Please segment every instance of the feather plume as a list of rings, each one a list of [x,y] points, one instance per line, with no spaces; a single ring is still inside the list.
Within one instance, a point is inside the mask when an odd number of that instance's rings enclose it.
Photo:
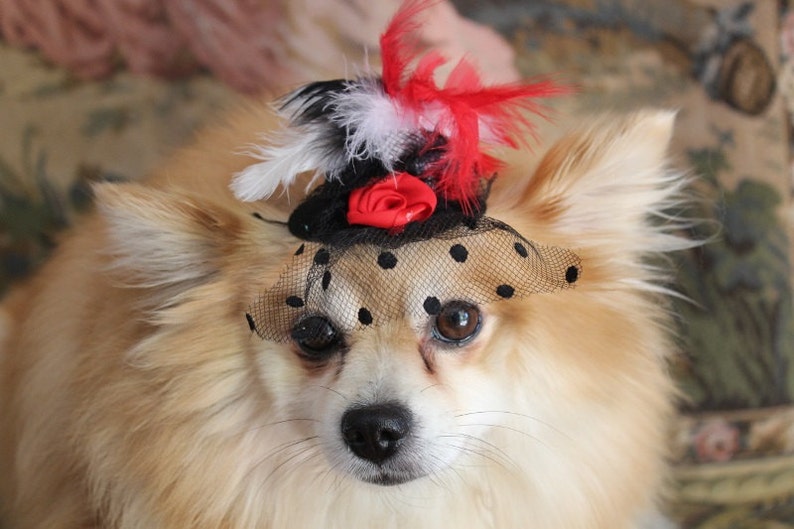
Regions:
[[[464,58],[456,64],[442,87],[435,82],[437,70],[448,61],[441,54],[431,51],[420,58],[411,70],[410,65],[418,47],[415,37],[420,13],[434,2],[427,0],[408,0],[396,14],[381,38],[382,76],[317,82],[302,87],[283,98],[280,111],[289,126],[268,146],[255,147],[251,155],[260,161],[235,176],[232,186],[236,196],[242,200],[255,200],[268,197],[280,187],[289,187],[300,173],[314,171],[329,181],[373,177],[383,176],[411,162],[408,158],[443,143],[441,157],[425,167],[423,178],[435,181],[435,190],[444,200],[459,202],[466,212],[477,206],[481,179],[490,177],[500,166],[500,162],[485,151],[498,146],[517,147],[534,131],[529,114],[543,114],[537,99],[568,93],[569,89],[548,80],[525,84],[510,84],[484,87],[475,66]],[[379,174],[361,175],[362,167]]]

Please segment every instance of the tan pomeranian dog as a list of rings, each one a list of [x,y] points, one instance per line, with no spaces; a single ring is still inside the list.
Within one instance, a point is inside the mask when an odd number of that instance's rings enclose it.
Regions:
[[[303,343],[260,340],[245,319],[249,304],[276,281],[286,260],[300,243],[281,223],[301,197],[296,186],[287,198],[241,203],[229,191],[230,178],[252,161],[234,153],[274,123],[265,110],[246,110],[222,128],[211,131],[145,182],[97,186],[97,209],[68,234],[40,273],[4,300],[0,360],[0,474],[3,529],[308,528],[624,528],[645,526],[665,481],[665,454],[675,390],[665,368],[671,345],[663,275],[648,259],[688,244],[657,216],[680,199],[685,180],[664,161],[675,118],[671,112],[650,112],[600,119],[564,134],[538,161],[530,153],[517,154],[492,188],[487,212],[538,243],[576,249],[584,272],[574,288],[470,307],[478,323],[476,335],[451,349],[440,342],[449,323],[440,313],[419,330],[398,319],[357,334],[344,345],[307,353]],[[366,445],[366,427],[349,426],[361,409],[378,409],[383,427],[374,443],[388,447],[388,454]],[[421,267],[415,271],[417,285],[428,282]]]

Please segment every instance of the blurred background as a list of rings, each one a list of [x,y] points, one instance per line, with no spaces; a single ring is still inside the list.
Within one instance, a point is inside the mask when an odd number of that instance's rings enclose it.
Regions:
[[[559,115],[582,116],[604,111],[627,111],[648,106],[680,109],[672,155],[675,165],[697,173],[699,190],[710,199],[687,213],[722,223],[721,233],[710,245],[676,256],[679,290],[696,303],[677,303],[682,337],[673,370],[688,398],[671,441],[675,458],[675,484],[667,510],[683,527],[794,529],[794,319],[792,315],[792,150],[791,135],[794,106],[794,6],[783,0],[443,0],[432,6],[422,33],[424,45],[441,49],[451,59],[467,54],[491,81],[508,81],[551,73],[581,87],[579,95],[553,103]],[[378,67],[377,38],[400,3],[396,0],[0,0],[0,294],[36,269],[56,243],[58,234],[91,206],[90,182],[138,179],[210,121],[243,99],[264,92],[279,94],[305,81],[354,75],[368,62]]]

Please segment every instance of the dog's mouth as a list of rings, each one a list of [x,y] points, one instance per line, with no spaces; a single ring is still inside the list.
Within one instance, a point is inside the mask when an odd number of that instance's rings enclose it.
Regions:
[[[344,470],[353,477],[363,482],[381,486],[392,486],[404,484],[426,476],[431,473],[430,469],[421,464],[421,458],[411,452],[410,447],[406,446],[405,451],[399,451],[387,461],[382,463],[373,463],[353,454],[347,454],[350,459]]]
[[[394,486],[404,484],[424,476],[427,474],[426,472],[398,471],[383,469],[379,469],[372,473],[362,472],[357,473],[356,477],[367,483],[383,486]]]

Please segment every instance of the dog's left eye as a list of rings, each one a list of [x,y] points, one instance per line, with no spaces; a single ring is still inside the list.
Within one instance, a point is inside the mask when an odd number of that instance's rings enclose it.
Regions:
[[[301,350],[306,359],[314,361],[320,361],[325,360],[340,349],[343,344],[342,338],[337,330],[329,320],[322,316],[309,316],[300,320],[295,326],[292,331],[291,336]]]
[[[444,305],[436,316],[433,331],[433,337],[442,342],[457,345],[464,345],[474,338],[479,333],[481,326],[481,316],[479,308],[475,305],[464,301],[451,301]]]

